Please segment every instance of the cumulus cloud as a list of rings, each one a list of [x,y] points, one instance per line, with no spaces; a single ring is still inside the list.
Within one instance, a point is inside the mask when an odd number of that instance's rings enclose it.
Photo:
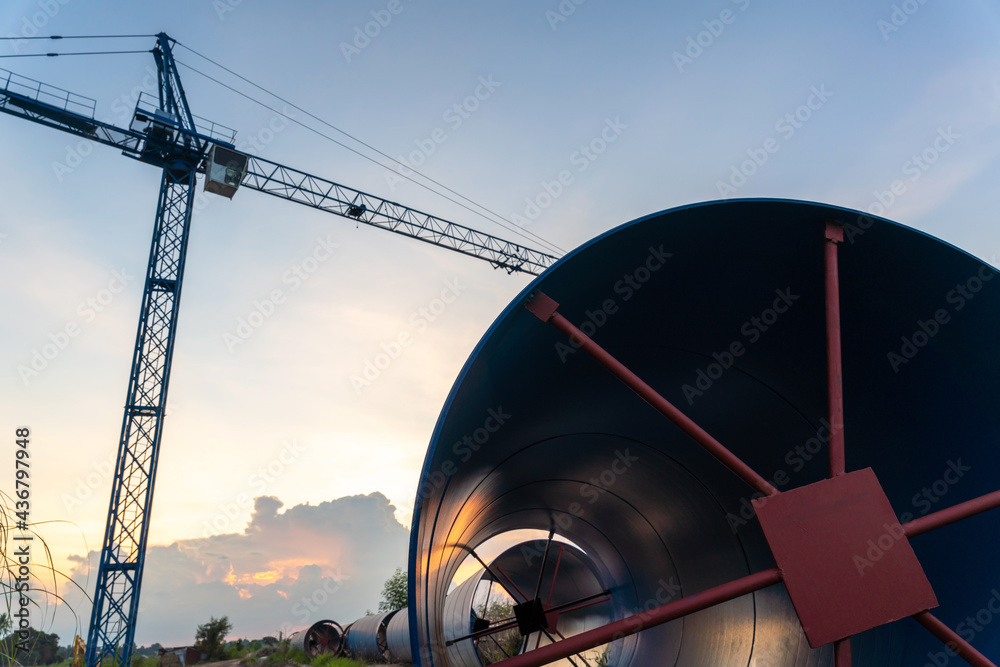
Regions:
[[[243,532],[178,541],[169,545],[148,548],[135,641],[140,645],[158,642],[166,646],[192,644],[196,626],[213,617],[228,616],[234,627],[230,638],[285,634],[322,619],[333,619],[345,625],[364,615],[367,609],[376,609],[383,584],[397,566],[405,569],[409,531],[394,519],[394,508],[382,493],[345,497],[315,505],[298,505],[282,511],[283,502],[272,496],[256,497],[253,515]],[[91,552],[88,560],[73,558],[78,564],[72,575],[91,595],[99,553]],[[82,599],[76,609],[85,609],[83,623],[89,621],[89,609]],[[91,583],[85,584],[89,566]]]

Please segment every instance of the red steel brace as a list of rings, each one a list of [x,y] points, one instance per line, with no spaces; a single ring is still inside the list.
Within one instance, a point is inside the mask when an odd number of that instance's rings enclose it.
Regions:
[[[974,667],[996,667],[992,661],[978,651],[956,633],[927,611],[925,611],[911,617],[925,627],[957,655]]]
[[[830,476],[834,477],[845,473],[844,408],[842,373],[840,310],[838,254],[837,244],[843,241],[843,229],[840,223],[827,220],[825,232],[825,282],[826,328],[828,372],[828,408],[831,431],[829,448]]]
[[[633,616],[508,659],[496,664],[506,667],[538,667],[560,659],[780,582],[781,572],[773,568],[654,609],[641,615],[643,622],[637,624]],[[590,338],[557,312],[559,304],[543,293],[535,292],[526,305],[526,309],[544,322],[551,323],[659,412],[668,418],[748,484],[766,495],[779,494],[778,490]],[[830,477],[845,474],[845,460],[838,263],[836,244],[844,239],[840,223],[828,222],[826,226],[825,249],[825,280],[828,372],[828,400],[831,428],[830,451]],[[914,520],[902,525],[908,538],[1000,506],[1000,490]],[[973,667],[997,667],[993,663],[926,610],[912,617]],[[834,643],[835,667],[851,667],[850,638]]]
[[[767,496],[778,494],[778,490],[735,455],[653,389],[625,366],[557,312],[559,304],[541,292],[535,292],[525,308],[544,322],[551,323],[594,358],[649,404],[673,422],[705,449],[756,490]]]
[[[1000,490],[999,490],[913,520],[902,525],[906,535],[909,538],[991,509],[1000,507]]]
[[[781,572],[775,567],[733,581],[655,608],[570,637],[566,639],[496,663],[497,667],[538,667],[609,642],[670,621],[781,582]]]
[[[851,648],[850,638],[847,638],[834,642],[834,667],[851,667],[852,663]]]

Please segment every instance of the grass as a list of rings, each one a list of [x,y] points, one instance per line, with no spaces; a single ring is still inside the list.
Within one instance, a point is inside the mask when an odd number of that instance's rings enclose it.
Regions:
[[[366,663],[348,658],[340,657],[334,657],[329,654],[320,654],[310,663],[311,667],[365,667]]]
[[[264,664],[273,665],[283,665],[291,663],[313,667],[366,667],[367,663],[344,657],[335,657],[327,653],[321,654],[311,660],[303,650],[297,648],[278,650],[267,657]]]

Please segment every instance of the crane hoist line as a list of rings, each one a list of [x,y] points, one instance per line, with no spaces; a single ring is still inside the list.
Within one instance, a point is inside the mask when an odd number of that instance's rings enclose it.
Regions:
[[[554,256],[259,157],[242,154],[234,148],[235,130],[191,114],[172,52],[173,40],[161,32],[152,51],[158,72],[158,95],[141,94],[127,129],[95,119],[94,100],[0,69],[0,111],[122,150],[122,154],[163,170],[111,495],[85,654],[86,665],[130,665],[149,528],[156,472],[197,179],[203,175],[205,191],[230,198],[241,188],[252,189],[474,257],[512,273],[540,274],[558,259]]]

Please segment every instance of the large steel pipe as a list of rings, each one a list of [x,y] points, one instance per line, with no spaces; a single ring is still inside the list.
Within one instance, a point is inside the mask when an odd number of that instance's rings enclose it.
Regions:
[[[521,543],[507,549],[452,590],[447,596],[444,607],[443,630],[450,663],[467,667],[479,667],[489,663],[482,656],[509,657],[600,626],[614,620],[611,595],[602,579],[602,574],[590,558],[578,548],[561,542],[544,539]],[[544,627],[533,630],[516,622],[517,607],[534,599],[538,600]],[[620,657],[617,653],[608,656],[615,660]],[[489,618],[502,611],[501,617]]]
[[[385,637],[388,659],[393,662],[400,663],[411,663],[412,659],[408,608],[398,610],[390,619],[386,627]]]
[[[345,649],[352,658],[374,661],[385,661],[390,657],[387,644],[387,626],[398,610],[365,616],[357,620],[348,627],[345,640]]]
[[[531,284],[498,318],[468,360],[445,403],[425,459],[415,508],[410,557],[413,638],[420,665],[454,666],[445,645],[444,610],[447,589],[469,549],[512,529],[552,529],[585,551],[611,590],[614,618],[640,623],[644,612],[774,567],[775,562],[750,502],[765,489],[749,469],[781,493],[825,479],[845,461],[847,473],[871,467],[901,524],[998,490],[1000,417],[1000,284],[992,267],[950,245],[895,223],[827,205],[783,200],[736,200],[683,207],[637,219],[579,247]],[[619,665],[832,665],[833,643],[811,649],[783,584],[751,593],[618,640]],[[1000,657],[1000,633],[976,631],[1000,581],[1000,531],[994,509],[908,540],[941,603],[933,615],[995,661]],[[946,653],[939,640],[909,617],[853,636],[849,646],[854,665],[923,665]],[[625,383],[524,305],[539,291],[557,301],[559,313],[698,427],[698,441]],[[841,225],[845,239],[837,244],[840,340],[828,344],[829,222]],[[896,531],[856,553],[859,572],[866,577],[898,538]],[[844,456],[829,451],[831,404],[844,417]],[[840,365],[842,397],[830,402],[828,371]],[[828,355],[838,341],[841,355],[834,365]]]

